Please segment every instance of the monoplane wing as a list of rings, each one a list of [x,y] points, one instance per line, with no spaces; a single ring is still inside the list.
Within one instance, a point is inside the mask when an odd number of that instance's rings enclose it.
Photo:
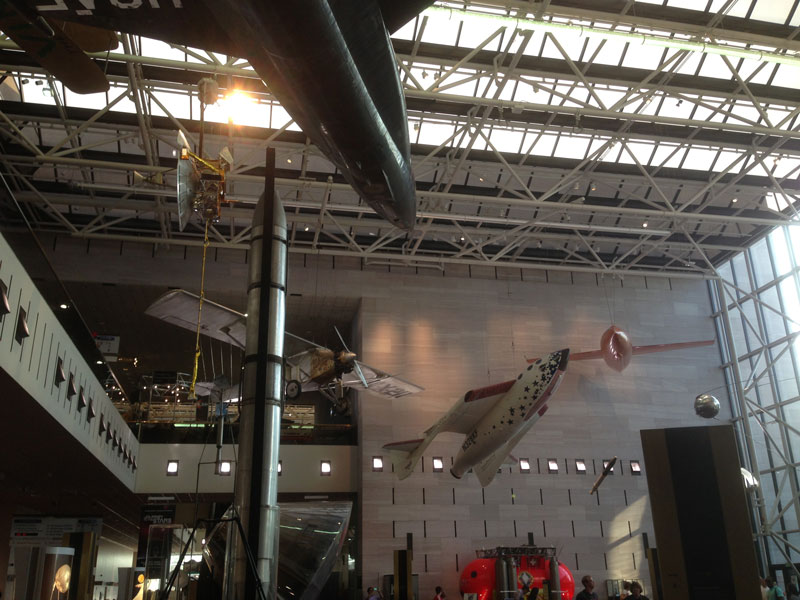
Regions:
[[[245,315],[227,307],[208,300],[204,299],[201,313],[200,332],[207,336],[233,345],[245,349],[246,321]],[[197,330],[197,324],[199,296],[185,290],[171,290],[161,296],[146,309],[145,313],[166,322],[194,332]]]
[[[363,383],[355,372],[346,373],[342,377],[343,386],[355,389],[360,392],[367,391],[389,399],[402,397],[423,391],[423,388],[398,376],[387,373],[358,361],[367,384],[365,389]],[[302,388],[306,390],[305,383]]]

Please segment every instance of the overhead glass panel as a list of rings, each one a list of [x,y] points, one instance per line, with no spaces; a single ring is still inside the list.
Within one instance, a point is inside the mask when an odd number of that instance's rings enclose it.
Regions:
[[[717,154],[716,151],[700,148],[691,148],[688,152],[683,167],[694,170],[710,170],[712,164]]]
[[[786,16],[790,14],[795,4],[794,0],[758,0],[755,5],[749,17],[754,20],[771,22],[776,23],[782,23],[786,20]]]

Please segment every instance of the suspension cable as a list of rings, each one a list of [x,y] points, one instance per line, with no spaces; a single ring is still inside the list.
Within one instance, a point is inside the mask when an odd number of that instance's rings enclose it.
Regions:
[[[193,401],[197,399],[195,391],[195,387],[197,379],[199,359],[201,355],[200,338],[202,309],[204,300],[204,287],[207,249],[209,245],[209,223],[210,219],[206,219],[205,224],[203,251],[201,273],[201,277],[196,334],[196,341],[193,370],[192,379],[190,387],[188,399]]]

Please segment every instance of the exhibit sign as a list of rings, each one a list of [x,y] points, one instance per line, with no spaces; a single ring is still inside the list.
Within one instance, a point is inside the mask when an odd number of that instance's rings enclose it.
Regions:
[[[11,547],[6,585],[6,596],[15,600],[72,600],[85,596],[93,578],[95,541],[102,531],[102,519],[98,517],[72,517],[12,516],[10,540]]]
[[[61,544],[64,535],[75,533],[94,533],[99,536],[102,530],[102,518],[96,517],[74,517],[76,518],[19,516],[12,518],[10,541],[12,547],[33,546],[57,546]]]

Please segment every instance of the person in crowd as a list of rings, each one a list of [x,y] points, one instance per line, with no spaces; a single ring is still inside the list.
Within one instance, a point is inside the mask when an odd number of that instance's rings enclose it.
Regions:
[[[620,592],[620,600],[625,600],[631,593],[630,591],[631,583],[630,581],[624,580],[622,584],[622,588]]]
[[[782,600],[786,597],[783,591],[777,583],[774,577],[769,576],[765,578],[765,582],[769,590],[768,595],[768,600]]]
[[[643,590],[641,584],[635,581],[631,583],[630,589],[631,593],[627,600],[649,600],[642,592]]]
[[[433,600],[444,600],[445,598],[445,593],[442,588],[441,586],[436,586],[435,589],[435,595]]]
[[[766,584],[765,578],[761,577],[759,578],[760,582],[762,600],[768,600],[769,589]]]
[[[377,587],[370,586],[367,590],[367,596],[366,600],[382,600],[382,596],[380,592]]]
[[[584,589],[576,595],[575,600],[598,600],[598,596],[596,592],[594,592],[595,583],[591,575],[584,575],[581,580],[581,582],[584,587]]]

